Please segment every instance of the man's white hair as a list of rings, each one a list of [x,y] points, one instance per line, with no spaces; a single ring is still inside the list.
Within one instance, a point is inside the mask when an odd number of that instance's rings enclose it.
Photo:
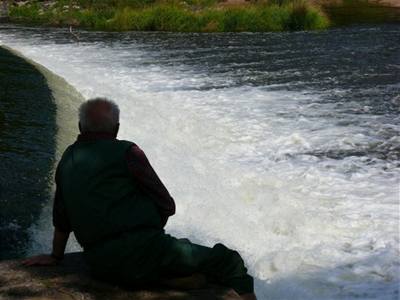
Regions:
[[[119,122],[119,115],[120,111],[118,105],[113,101],[109,99],[101,97],[90,99],[83,103],[81,105],[79,109],[79,120],[82,132],[103,132],[114,133]]]

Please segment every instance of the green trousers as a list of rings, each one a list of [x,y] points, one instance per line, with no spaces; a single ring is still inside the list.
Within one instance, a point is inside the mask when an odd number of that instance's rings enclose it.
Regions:
[[[146,230],[125,233],[119,236],[85,249],[85,257],[91,269],[93,276],[105,281],[132,287],[156,284],[161,278],[179,277],[188,276],[194,273],[204,274],[208,281],[232,288],[239,294],[253,293],[253,278],[249,275],[242,259],[237,252],[229,249],[220,243],[211,248],[192,243],[187,239],[178,239],[158,230]]]

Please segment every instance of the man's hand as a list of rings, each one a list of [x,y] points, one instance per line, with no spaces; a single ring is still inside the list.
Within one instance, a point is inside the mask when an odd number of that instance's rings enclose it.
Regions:
[[[56,265],[64,256],[65,247],[70,233],[68,232],[63,232],[55,228],[54,232],[53,243],[53,250],[51,255],[46,255],[44,254],[31,257],[24,260],[21,263],[26,266],[47,266]]]
[[[58,262],[58,260],[52,256],[50,255],[38,255],[26,259],[22,261],[22,264],[26,266],[47,266],[56,265]]]

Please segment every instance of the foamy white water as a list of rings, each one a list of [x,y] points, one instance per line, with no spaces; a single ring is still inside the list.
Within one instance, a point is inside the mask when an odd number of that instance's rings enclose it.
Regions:
[[[260,299],[398,299],[400,278],[399,241],[399,163],[396,152],[400,144],[400,117],[384,114],[351,114],[351,110],[366,112],[374,107],[349,101],[342,111],[334,102],[324,101],[329,93],[340,95],[346,91],[337,87],[324,90],[309,87],[294,91],[286,88],[285,83],[254,85],[235,83],[235,73],[209,73],[171,53],[171,58],[156,55],[165,48],[157,50],[143,40],[121,38],[109,43],[97,39],[79,44],[63,43],[41,31],[28,36],[14,31],[0,31],[0,43],[12,47],[64,78],[86,97],[105,96],[113,99],[122,107],[120,138],[132,140],[142,147],[177,203],[177,214],[169,220],[167,231],[179,237],[189,237],[192,241],[208,245],[221,242],[241,253],[256,281],[256,293]],[[50,249],[51,229],[50,205],[38,226],[34,228],[36,244],[34,251]],[[370,152],[385,153],[385,157],[371,155]],[[399,81],[388,88],[400,89]],[[282,69],[273,76],[282,76],[286,70]],[[163,37],[157,36],[162,46]],[[79,103],[70,103],[75,109]],[[74,242],[69,249],[76,249]]]

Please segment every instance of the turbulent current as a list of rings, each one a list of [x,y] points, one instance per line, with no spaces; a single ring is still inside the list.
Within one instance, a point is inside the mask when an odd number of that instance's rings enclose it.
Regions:
[[[80,43],[73,41],[67,30],[4,26],[0,27],[0,43],[15,49],[65,79],[85,97],[104,96],[114,99],[121,107],[121,138],[135,141],[147,154],[152,164],[176,201],[178,213],[169,220],[166,230],[174,235],[207,245],[221,242],[241,253],[255,281],[256,293],[260,299],[398,299],[400,276],[399,229],[400,111],[400,26],[357,27],[319,32],[275,33],[208,34],[79,32]],[[49,250],[51,235],[51,197],[31,232],[33,241],[31,252]],[[70,118],[74,120],[78,103],[68,103],[72,112]],[[59,138],[59,152],[65,147],[65,140]],[[79,247],[73,241],[69,246],[70,251]],[[59,121],[59,130],[70,125]],[[57,114],[64,114],[60,107]]]

